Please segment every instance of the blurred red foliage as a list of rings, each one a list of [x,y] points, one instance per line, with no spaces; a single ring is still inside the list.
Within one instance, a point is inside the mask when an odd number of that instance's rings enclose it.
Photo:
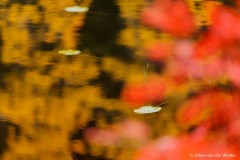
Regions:
[[[126,119],[116,124],[109,125],[104,128],[94,127],[89,128],[84,132],[85,138],[89,143],[96,144],[104,146],[119,146],[123,140],[126,140],[132,142],[134,141],[134,143],[138,142],[139,144],[147,142],[149,138],[151,131],[150,133],[150,128],[144,123],[136,120],[130,119]]]
[[[223,5],[217,5],[212,11],[210,16],[212,24],[209,26],[207,32],[203,34],[201,39],[198,43],[197,41],[195,56],[204,58],[208,56],[210,56],[221,53],[222,48],[227,48],[233,43],[240,40],[240,29],[239,31],[240,23],[240,14],[236,11],[235,10],[230,8]]]
[[[161,79],[159,77],[153,76],[154,77],[149,77],[146,82],[144,82],[136,84],[130,84],[125,86],[122,92],[121,98],[122,100],[127,102],[133,106],[134,107],[141,105],[143,105],[150,102],[154,103],[158,102],[162,100],[164,96],[166,91],[165,90],[166,82],[165,82]]]
[[[120,138],[118,134],[113,130],[110,128],[104,128],[106,129],[98,128],[88,128],[85,132],[85,137],[88,141],[89,142],[95,144],[97,144],[105,146],[110,146],[117,145],[119,142]]]
[[[220,137],[203,137],[199,139],[196,139],[194,134],[190,135],[185,135],[173,137],[163,137],[150,144],[144,148],[139,152],[137,154],[135,159],[138,160],[195,160],[199,159],[203,160],[216,159],[214,158],[221,160],[237,160],[237,156],[238,150],[234,147],[229,145]],[[231,154],[231,157],[227,157],[225,154]]]
[[[119,132],[118,132],[121,136],[125,138],[135,140],[133,139],[140,141],[145,141],[149,138],[151,131],[150,133],[150,128],[145,124],[142,122],[136,120],[128,119],[124,121],[123,121],[120,126],[121,126]]]
[[[227,134],[229,141],[233,143],[233,145],[237,145],[239,149],[240,147],[240,119],[239,117],[237,118],[231,122],[228,126]]]
[[[210,10],[205,11],[208,15],[210,22],[205,30],[201,30],[199,26],[195,26],[195,14],[191,13],[186,2],[182,0],[154,0],[152,5],[143,10],[141,17],[143,23],[149,26],[171,35],[173,38],[167,42],[159,41],[146,49],[146,58],[154,62],[163,62],[165,66],[163,71],[157,78],[147,82],[146,85],[140,84],[127,85],[123,90],[122,99],[133,105],[160,101],[166,97],[169,87],[173,90],[188,86],[193,89],[196,84],[200,86],[194,94],[185,99],[185,102],[180,102],[176,112],[176,120],[182,132],[176,136],[165,136],[156,140],[139,151],[136,156],[136,160],[174,160],[211,159],[208,155],[213,155],[212,159],[226,159],[232,160],[239,159],[240,137],[240,35],[240,23],[239,0],[235,0],[236,5],[228,6],[220,3],[214,3]],[[207,5],[208,1],[200,1],[203,5]],[[231,154],[230,157],[224,156],[224,154]],[[165,79],[165,83],[161,80],[161,76]]]
[[[240,117],[240,98],[239,100],[240,95],[238,94],[233,94],[225,93],[221,91],[217,90],[208,90],[210,91],[205,91],[201,93],[195,97],[189,100],[185,105],[181,107],[178,111],[177,119],[179,124],[185,127],[188,127],[202,125],[206,125],[212,129],[221,128],[227,125],[232,122],[235,118]]]
[[[233,83],[234,84],[239,87],[240,87],[240,63],[231,63],[230,70],[229,68],[229,72],[230,76],[229,74],[231,80]]]
[[[147,55],[146,55],[149,60],[154,61],[163,61],[167,60],[168,56],[169,58],[173,52],[173,44],[166,42],[155,42],[155,43],[148,47],[146,50]]]
[[[142,14],[142,21],[146,24],[150,26],[154,27],[168,33],[178,36],[188,36],[192,34],[195,28],[194,27],[194,20],[192,15],[189,9],[186,4],[183,0],[177,0],[173,1],[167,0],[155,0],[152,6],[145,9]]]

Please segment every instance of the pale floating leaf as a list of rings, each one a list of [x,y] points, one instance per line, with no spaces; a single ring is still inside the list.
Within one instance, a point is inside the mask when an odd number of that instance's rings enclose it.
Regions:
[[[86,12],[90,9],[87,7],[77,6],[74,6],[70,7],[66,7],[64,10],[68,12],[80,12],[81,13]]]
[[[157,112],[161,110],[161,107],[147,106],[142,106],[142,107],[135,109],[134,110],[135,113],[140,114],[145,114]]]
[[[59,54],[68,55],[77,55],[81,53],[82,52],[78,50],[74,50],[68,49],[70,50],[62,50],[58,51]]]

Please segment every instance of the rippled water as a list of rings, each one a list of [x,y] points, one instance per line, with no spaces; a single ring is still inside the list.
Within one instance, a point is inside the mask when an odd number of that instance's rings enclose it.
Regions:
[[[133,114],[133,108],[120,100],[121,91],[123,86],[126,82],[133,82],[144,79],[143,69],[146,64],[142,58],[143,46],[156,36],[155,32],[139,24],[138,15],[142,7],[146,6],[150,2],[142,0],[129,1],[125,0],[84,0],[79,4],[90,9],[85,13],[71,13],[64,11],[65,7],[77,5],[77,1],[69,0],[54,1],[50,0],[5,0],[0,2],[0,135],[0,159],[7,160],[62,160],[75,159],[84,160],[101,159],[130,160],[135,150],[142,145],[148,136],[147,129],[143,129],[142,135],[132,132],[133,135],[129,134],[134,127],[147,127],[140,119],[151,125],[156,124],[155,115],[150,115],[143,117]],[[166,120],[170,113],[162,112],[163,122],[157,124],[153,129],[157,133],[162,132],[159,126],[166,124]],[[80,54],[67,56],[57,52],[68,49],[81,50]],[[87,137],[102,137],[94,140],[100,143],[92,143],[87,140]],[[140,139],[128,138],[138,134]],[[166,132],[169,126],[164,126]],[[121,138],[125,133],[127,138]],[[129,132],[122,132],[128,128]],[[99,130],[89,130],[94,128]]]

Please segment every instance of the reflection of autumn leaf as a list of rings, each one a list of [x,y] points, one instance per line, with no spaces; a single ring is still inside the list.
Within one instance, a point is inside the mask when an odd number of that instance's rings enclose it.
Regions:
[[[148,2],[147,2],[144,0],[136,0],[132,1],[126,0],[117,0],[118,5],[120,6],[121,16],[125,19],[138,19],[139,17],[139,12],[138,12],[141,8],[142,6],[146,6]]]
[[[240,19],[240,14],[232,9],[229,8],[222,5],[218,5],[212,10],[211,15],[211,20],[212,22],[207,32],[202,39],[202,40],[197,43],[197,46],[195,55],[199,57],[203,57],[210,56],[217,54],[219,54],[222,48],[226,47],[235,41],[240,39],[240,34],[239,30],[240,22],[239,17]]]
[[[214,38],[219,39],[224,42],[226,42],[234,40],[234,39],[239,38],[239,27],[240,23],[239,18],[240,17],[239,13],[236,12],[227,7],[219,5],[219,6],[215,8],[212,12],[212,23],[209,29],[209,34],[214,37]]]
[[[189,135],[183,136],[185,135],[181,136],[175,136],[177,137],[166,136],[159,139],[149,145],[145,147],[139,152],[138,153],[135,159],[136,160],[169,160],[169,159],[173,160],[177,159],[178,160],[190,160],[201,157],[204,158],[211,154],[215,157],[215,153],[223,154],[224,153],[231,153],[233,157],[224,157],[220,159],[225,159],[229,160],[234,159],[237,157],[237,148],[231,146],[220,141],[216,137],[212,138],[208,137],[204,138],[204,135],[203,137],[199,139],[195,138],[195,135]]]
[[[117,133],[110,129],[104,129],[94,128],[90,128],[85,131],[86,138],[89,142],[94,143],[105,146],[113,146],[118,144],[119,142],[119,135]]]
[[[229,70],[230,74],[229,72],[230,76],[230,80],[237,86],[240,87],[240,64],[238,63],[231,63],[231,68]]]
[[[103,70],[109,73],[113,76],[113,78],[117,80],[121,80],[121,79],[125,78],[126,74],[126,70],[130,69],[128,68],[128,64],[126,64],[123,62],[117,59],[113,58],[109,58],[111,57],[107,58],[104,58],[103,61]]]
[[[215,39],[209,36],[205,36],[202,40],[197,43],[196,46],[194,56],[198,58],[205,58],[205,57],[214,55],[218,53],[219,53],[219,51],[222,45],[221,44],[219,41],[221,40],[219,39]]]
[[[190,11],[184,1],[179,0],[177,1],[154,1],[153,6],[147,8],[143,11],[142,18],[143,22],[150,26],[152,26],[165,32],[178,36],[187,36],[191,34],[194,30],[194,22],[193,17]]]
[[[150,133],[150,129],[147,125],[142,122],[136,120],[130,119],[126,119],[116,124],[118,125],[110,125],[104,128],[90,128],[86,129],[85,133],[85,138],[91,143],[92,143],[104,146],[119,146],[124,145],[120,142],[122,141],[128,141],[133,143],[137,143],[138,142],[140,144],[145,142],[148,140]]]
[[[228,131],[227,129],[228,138],[232,140],[233,141],[237,140],[238,142],[240,139],[240,118],[237,118],[228,125]]]
[[[123,137],[128,139],[131,140],[145,141],[149,138],[151,129],[144,123],[143,122],[131,119],[128,119],[124,121],[120,124],[120,129],[119,134],[123,136]]]
[[[147,51],[147,58],[148,58],[153,61],[162,61],[167,60],[168,57],[170,57],[173,51],[173,44],[166,42],[157,42],[148,47],[146,53]]]
[[[206,124],[211,127],[224,126],[228,124],[235,118],[239,115],[240,109],[235,101],[232,101],[231,98],[235,99],[239,96],[238,95],[234,95],[232,96],[223,92],[217,91],[207,91],[209,92],[204,92],[190,100],[178,111],[177,119],[181,126],[186,127],[198,126],[198,125],[202,124]]]
[[[119,43],[123,43],[125,46],[126,44],[130,47],[134,47],[137,46],[137,41],[135,40],[136,36],[135,38],[135,32],[136,32],[134,28],[128,28],[123,30],[122,29],[120,36],[119,40],[118,38]]]
[[[158,77],[150,77],[148,81],[145,83],[134,84],[130,85],[126,85],[123,91],[122,92],[122,100],[123,100],[134,106],[137,105],[135,106],[143,105],[147,103],[154,103],[158,102],[162,100],[165,94],[165,85],[163,80],[162,80]]]
[[[144,23],[159,30],[170,34],[174,36],[183,37],[191,36],[196,26],[192,23],[195,20],[197,27],[208,25],[205,31],[199,29],[196,34],[188,39],[172,39],[172,46],[162,45],[161,43],[155,44],[146,49],[148,58],[153,61],[163,61],[165,70],[160,74],[169,82],[173,82],[174,87],[166,85],[165,90],[169,91],[169,89],[173,88],[171,95],[174,96],[176,92],[180,91],[182,86],[186,91],[188,87],[192,92],[187,91],[189,96],[180,108],[177,108],[177,121],[180,126],[188,131],[186,134],[183,133],[175,137],[163,137],[143,149],[136,158],[138,160],[164,160],[170,159],[189,160],[193,158],[188,153],[203,153],[230,152],[234,153],[234,158],[236,158],[237,148],[239,148],[239,136],[235,136],[239,133],[238,128],[238,118],[240,114],[239,102],[240,71],[239,62],[240,64],[239,47],[240,33],[238,28],[240,24],[239,19],[240,15],[233,6],[228,7],[215,2],[195,1],[189,2],[194,14],[194,20],[183,1],[164,1],[154,0],[153,5],[143,10],[142,19]],[[137,89],[127,90],[125,100],[132,102],[136,102],[142,100],[142,102],[146,101],[147,95],[143,96],[139,84],[134,84]],[[227,86],[226,80],[230,81],[230,86]],[[198,91],[199,84],[203,90]],[[157,63],[158,66],[162,66]]]

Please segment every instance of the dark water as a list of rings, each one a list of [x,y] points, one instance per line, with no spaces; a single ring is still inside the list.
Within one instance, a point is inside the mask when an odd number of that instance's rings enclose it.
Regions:
[[[151,115],[144,118],[134,115],[132,108],[120,100],[122,90],[125,84],[130,81],[136,81],[144,79],[143,69],[145,64],[141,55],[143,48],[140,46],[152,39],[155,32],[142,27],[138,20],[138,14],[142,7],[146,6],[149,2],[145,1],[85,0],[79,4],[90,8],[87,13],[71,13],[64,11],[65,7],[77,5],[77,2],[69,0],[54,1],[50,0],[5,0],[0,2],[0,155],[2,160],[65,160],[72,159],[87,160],[102,159],[127,160],[131,159],[135,150],[144,143],[140,140],[123,139],[119,143],[119,135],[111,132],[108,134],[116,139],[106,144],[102,141],[98,144],[93,144],[86,140],[86,131],[90,128],[96,128],[111,131],[121,126],[134,119],[133,126],[137,124],[142,128],[143,118],[146,123],[155,124],[155,115]],[[57,51],[72,49],[81,50],[81,54],[73,56],[60,55]],[[146,38],[139,36],[146,32],[151,34]],[[159,132],[161,123],[156,126],[155,132]],[[168,117],[168,113],[163,113],[163,117]],[[166,120],[161,122],[166,125]]]

